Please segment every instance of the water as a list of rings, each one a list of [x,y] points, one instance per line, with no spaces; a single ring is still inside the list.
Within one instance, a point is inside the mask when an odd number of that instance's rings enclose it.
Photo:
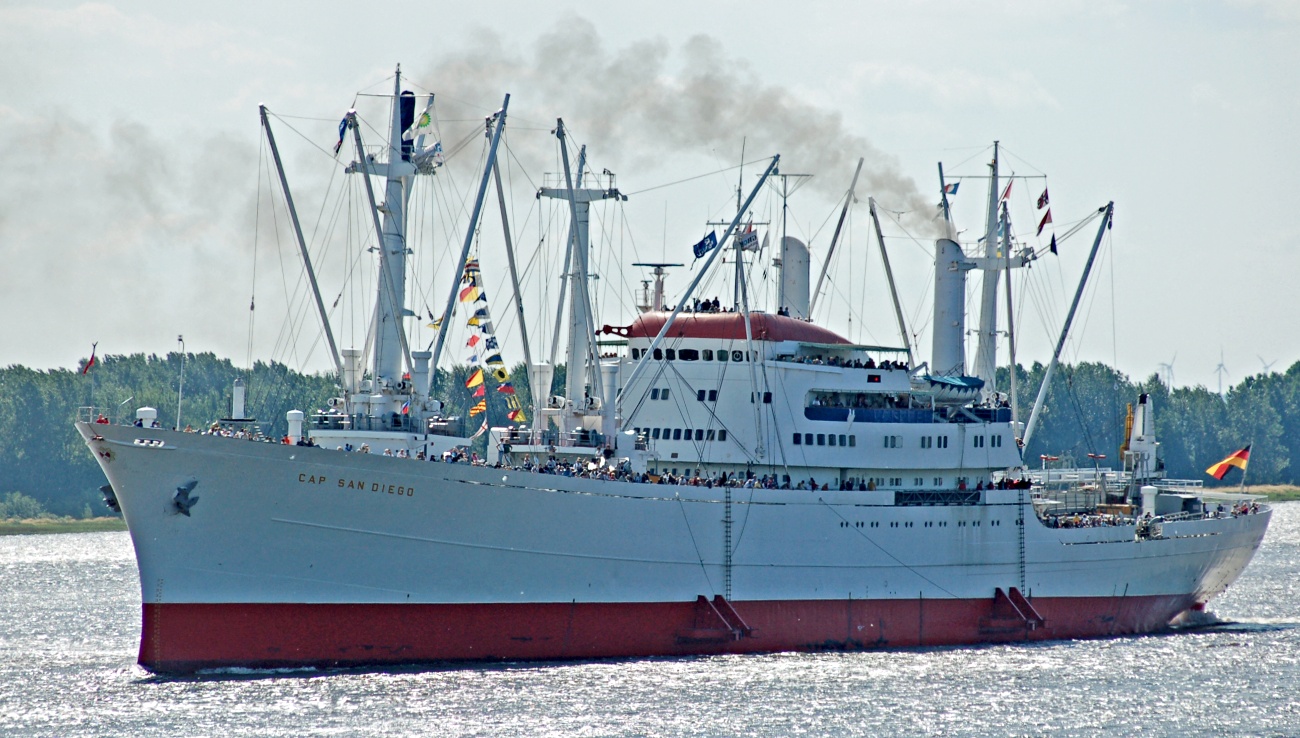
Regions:
[[[1236,586],[1211,605],[1215,615],[1235,623],[1178,634],[1112,640],[850,654],[796,654],[465,668],[223,673],[180,679],[155,678],[134,664],[139,634],[139,591],[129,539],[122,533],[0,537],[0,736],[290,736],[309,735],[582,736],[1179,735],[1300,736],[1300,503],[1282,503],[1257,558]]]

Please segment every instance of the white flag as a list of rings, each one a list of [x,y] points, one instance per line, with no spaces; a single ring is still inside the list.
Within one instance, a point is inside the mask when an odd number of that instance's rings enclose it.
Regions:
[[[433,120],[432,116],[434,100],[432,94],[424,111],[417,116],[410,127],[403,134],[403,141],[412,141],[418,136],[433,132]]]

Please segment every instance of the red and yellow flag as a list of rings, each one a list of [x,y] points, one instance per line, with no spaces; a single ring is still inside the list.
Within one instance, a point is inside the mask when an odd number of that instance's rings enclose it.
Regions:
[[[1223,460],[1213,465],[1206,470],[1206,473],[1214,477],[1219,480],[1222,480],[1232,466],[1245,471],[1248,463],[1251,445],[1248,446],[1233,453]]]
[[[484,378],[484,373],[482,368],[475,368],[465,383],[466,388],[472,388],[483,384]]]
[[[477,415],[486,411],[486,400],[481,400],[471,408],[468,413],[470,417]]]

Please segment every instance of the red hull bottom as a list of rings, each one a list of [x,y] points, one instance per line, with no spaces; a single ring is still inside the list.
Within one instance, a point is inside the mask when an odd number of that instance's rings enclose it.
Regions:
[[[976,600],[912,600],[706,601],[668,603],[440,604],[144,604],[140,664],[155,672],[183,672],[222,667],[329,667],[444,662],[558,660],[804,651],[860,650],[1097,637],[1143,633],[1164,629],[1173,616],[1195,604],[1193,597],[1181,595],[1111,598],[1036,598],[1028,606],[1014,589],[1010,597]]]

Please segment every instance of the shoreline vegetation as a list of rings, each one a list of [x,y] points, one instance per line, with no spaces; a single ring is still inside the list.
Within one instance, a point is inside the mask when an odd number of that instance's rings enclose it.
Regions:
[[[43,534],[54,533],[74,533],[126,531],[127,527],[123,518],[115,516],[87,518],[80,519],[68,517],[47,516],[34,518],[14,518],[0,519],[0,536],[9,535]]]
[[[111,516],[80,519],[76,518],[51,516],[45,516],[33,518],[14,518],[0,519],[0,536],[13,535],[64,533],[115,532],[128,530],[124,520],[119,516]],[[1300,501],[1300,487],[1287,485],[1249,485],[1244,488],[1244,494],[1266,495],[1269,502],[1285,502]],[[1217,491],[1236,492],[1236,488],[1226,487],[1208,488]]]

